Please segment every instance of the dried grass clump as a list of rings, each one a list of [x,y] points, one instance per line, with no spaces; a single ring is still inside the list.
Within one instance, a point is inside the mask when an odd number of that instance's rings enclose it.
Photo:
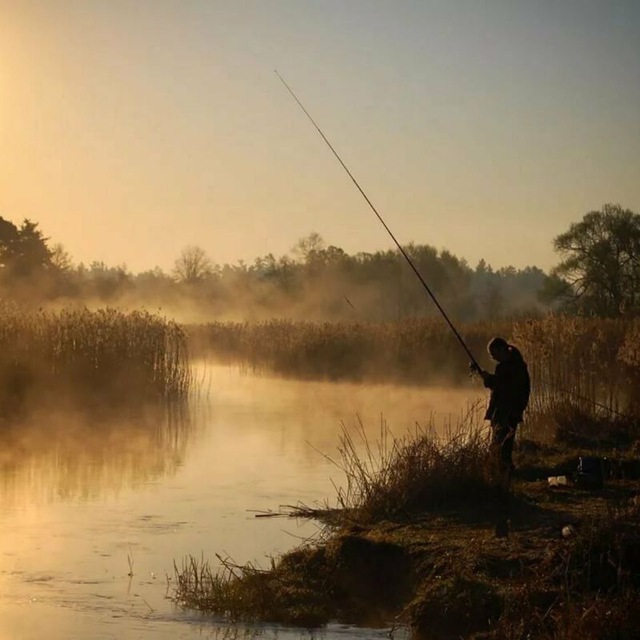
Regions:
[[[188,557],[175,570],[174,599],[183,607],[220,617],[229,622],[271,622],[310,627],[325,624],[333,619],[362,625],[385,626],[398,615],[413,591],[414,572],[410,555],[405,549],[392,543],[347,534],[332,537],[322,546],[304,546],[287,553],[277,561],[272,561],[268,572],[249,563],[241,567],[217,555],[220,566],[216,571],[205,560]]]
[[[145,312],[123,313],[113,309],[94,311],[28,312],[14,306],[0,307],[0,404],[8,414],[52,403],[108,404],[143,403],[160,399],[182,399],[187,395],[191,381],[185,334],[181,328],[172,322]]]
[[[190,556],[183,560],[181,568],[174,564],[176,587],[175,599],[181,606],[193,609],[217,614],[233,621],[244,619],[257,619],[266,612],[263,602],[269,591],[264,583],[269,578],[264,572],[249,564],[243,567],[234,567],[226,562],[217,570],[213,570],[208,561]]]
[[[607,416],[597,412],[589,411],[571,404],[557,407],[551,419],[556,442],[574,450],[618,450],[618,452],[628,450],[640,436],[640,421],[629,416]]]
[[[453,428],[450,424],[444,437],[438,437],[433,422],[426,428],[418,426],[413,434],[400,438],[392,437],[385,428],[375,451],[368,442],[361,421],[357,426],[358,443],[344,428],[340,448],[340,461],[336,463],[346,476],[346,486],[338,490],[338,502],[350,520],[360,523],[371,523],[384,520],[403,520],[434,509],[450,509],[464,504],[471,505],[496,500],[497,479],[492,465],[487,431],[482,425],[482,408],[479,403],[472,406]]]
[[[181,567],[174,565],[175,580],[174,599],[180,606],[220,617],[227,621],[259,621],[311,627],[326,623],[331,616],[325,585],[327,574],[323,548],[303,548],[287,554],[277,564],[273,560],[270,570],[262,570],[251,563],[241,566],[219,556],[220,567],[214,571],[208,561],[190,556],[183,561]]]

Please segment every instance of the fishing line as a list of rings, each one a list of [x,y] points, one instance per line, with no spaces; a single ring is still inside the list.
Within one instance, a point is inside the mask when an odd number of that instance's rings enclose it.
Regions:
[[[543,380],[538,380],[536,383],[554,390],[555,392],[571,396],[595,406],[608,412],[616,415],[627,420],[633,420],[637,419],[630,415],[621,412],[597,401],[572,391],[558,387]]]
[[[277,76],[316,129],[356,187],[387,232],[436,306],[460,344],[474,365],[480,369],[480,367],[472,353],[457,330],[441,305],[413,262],[398,241],[378,211],[331,143],[294,92],[277,70],[273,70]]]

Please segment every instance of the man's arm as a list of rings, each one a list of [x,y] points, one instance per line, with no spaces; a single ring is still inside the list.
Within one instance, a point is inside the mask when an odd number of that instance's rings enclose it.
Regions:
[[[490,389],[494,389],[497,382],[497,378],[495,374],[492,374],[482,369],[474,363],[470,363],[470,368],[471,372],[478,374],[482,378],[484,386]]]
[[[482,377],[483,383],[485,387],[493,390],[496,386],[497,382],[497,376],[481,369],[478,374]]]

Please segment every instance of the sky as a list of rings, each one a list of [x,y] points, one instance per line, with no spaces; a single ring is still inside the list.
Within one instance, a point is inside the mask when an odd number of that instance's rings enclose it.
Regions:
[[[273,72],[278,69],[322,129],[402,244],[412,241],[450,250],[474,266],[481,257],[496,267],[536,265],[546,269],[558,262],[551,240],[588,212],[614,202],[640,213],[640,3],[636,0],[187,0],[0,0],[0,215],[18,224],[24,217],[37,221],[52,243],[62,243],[75,262],[123,264],[133,271],[171,267],[184,246],[200,245],[216,263],[252,262],[256,256],[287,254],[299,239],[313,232],[350,253],[391,248],[391,240],[335,158]]]

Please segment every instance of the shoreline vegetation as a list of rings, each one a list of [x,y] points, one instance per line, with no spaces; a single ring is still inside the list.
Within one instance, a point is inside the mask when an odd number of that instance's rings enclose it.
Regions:
[[[19,420],[34,412],[65,408],[97,411],[128,408],[140,408],[161,403],[180,403],[187,399],[192,382],[185,332],[176,323],[143,311],[124,313],[111,308],[95,311],[82,310],[42,311],[30,312],[13,305],[1,305],[0,310],[0,403],[3,422]]]
[[[464,385],[469,383],[467,359],[456,339],[440,318],[414,318],[391,323],[340,323],[275,320],[252,323],[218,322],[185,326],[192,355],[236,365],[252,373],[267,373],[304,379],[342,380],[368,382],[393,382],[418,385]],[[568,407],[595,416],[594,403],[601,404],[606,418],[620,414],[640,415],[640,319],[610,319],[549,315],[543,318],[459,325],[460,333],[481,364],[488,368],[492,366],[486,354],[486,345],[493,336],[500,335],[519,347],[528,362],[534,388],[529,414],[538,417]]]
[[[315,628],[333,620],[370,626],[404,625],[416,640],[455,638],[574,640],[636,639],[640,616],[640,320],[549,316],[542,318],[460,326],[461,334],[479,357],[489,339],[499,333],[521,349],[530,367],[534,392],[526,423],[519,431],[515,453],[516,475],[509,492],[498,491],[481,406],[476,406],[441,440],[430,423],[398,439],[384,432],[380,443],[368,443],[361,427],[358,441],[344,431],[339,464],[346,477],[338,492],[335,507],[294,506],[282,515],[315,518],[324,524],[323,536],[273,560],[270,567],[238,566],[221,557],[219,570],[204,559],[187,558],[176,568],[175,599],[182,606],[233,621],[265,621]],[[189,357],[217,360],[252,372],[311,379],[389,382],[420,385],[469,384],[465,358],[445,326],[432,319],[403,320],[395,323],[318,323],[277,320],[252,324],[220,323],[185,327],[146,312],[69,310],[28,312],[10,304],[0,307],[0,422],[10,436],[37,411],[87,411],[95,417],[107,410],[184,407],[194,384]],[[605,485],[588,488],[573,482],[581,456],[598,459]],[[553,488],[546,480],[553,476],[566,476],[567,482]]]
[[[475,353],[499,332],[521,349],[530,366],[535,391],[526,424],[519,430],[514,457],[517,472],[509,492],[498,491],[479,406],[471,409],[444,441],[428,426],[398,439],[384,437],[380,443],[357,442],[343,434],[340,463],[346,483],[337,493],[337,507],[313,508],[301,504],[282,511],[280,516],[313,517],[324,525],[323,536],[275,559],[266,570],[252,564],[238,566],[219,556],[217,565],[189,556],[175,570],[175,600],[181,606],[232,621],[265,621],[313,628],[334,621],[371,626],[406,626],[415,640],[455,638],[575,640],[636,639],[640,623],[640,420],[637,399],[640,377],[640,322],[551,316],[541,319],[461,328]],[[433,321],[415,321],[384,325],[334,325],[277,321],[254,324],[216,324],[187,329],[194,351],[253,371],[311,378],[369,380],[367,365],[387,359],[382,377],[398,382],[410,370],[421,384],[443,382],[458,347]],[[577,474],[580,457],[597,458],[605,481],[602,487],[585,487]],[[547,478],[564,475],[567,483],[552,487]],[[451,381],[467,379],[461,368]]]
[[[367,626],[408,627],[414,640],[473,638],[478,639],[632,640],[640,627],[640,471],[638,464],[640,430],[636,426],[634,447],[602,449],[597,440],[578,448],[563,445],[557,434],[520,438],[515,455],[517,475],[508,494],[496,490],[487,439],[473,413],[460,423],[447,441],[438,439],[429,427],[381,446],[377,456],[368,442],[361,454],[346,435],[342,438],[341,463],[347,486],[338,492],[337,508],[310,508],[300,504],[281,511],[282,516],[315,518],[324,525],[323,536],[273,560],[266,570],[251,563],[241,567],[218,555],[219,569],[203,558],[187,557],[175,570],[175,600],[180,606],[234,622],[266,622],[315,628],[334,621]],[[589,491],[570,480],[583,455],[607,457],[612,461],[603,489]],[[567,474],[568,484],[552,489],[546,477]]]

